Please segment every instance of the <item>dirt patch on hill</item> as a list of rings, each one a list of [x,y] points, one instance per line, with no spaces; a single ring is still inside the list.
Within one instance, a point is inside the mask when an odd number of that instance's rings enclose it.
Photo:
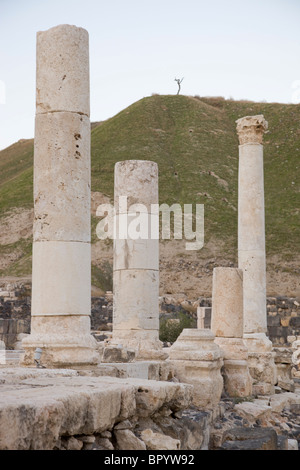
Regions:
[[[6,215],[1,219],[0,241],[0,245],[7,245],[12,244],[18,242],[22,238],[26,239],[32,236],[33,214],[33,209],[14,209]]]
[[[184,293],[191,300],[195,300],[202,296],[205,297],[210,297],[212,293],[212,276],[214,267],[237,267],[237,260],[232,260],[231,257],[225,257],[223,253],[224,246],[215,240],[210,240],[203,253],[187,252],[185,249],[185,241],[173,240],[160,243],[160,295]],[[267,296],[285,295],[291,297],[300,297],[299,276],[299,267],[300,257],[289,262],[278,256],[273,256],[268,260],[267,267]],[[99,266],[103,263],[113,263],[113,251],[112,244],[102,241],[97,241],[92,248],[92,259],[95,264]]]
[[[212,279],[213,267],[237,267],[237,256],[230,256],[226,254],[226,245],[219,240],[210,239],[205,245],[203,249],[196,252],[185,250],[185,240],[179,240],[161,241],[160,246],[160,295],[183,293],[192,301],[202,296],[210,298],[212,290]],[[28,240],[32,235],[33,209],[16,209],[2,217],[0,224],[0,270],[7,269],[22,257],[22,243],[17,244],[23,239]],[[283,255],[278,255],[267,258],[267,296],[285,295],[291,297],[300,297],[299,276],[299,269],[300,255],[296,256],[292,261],[285,260]],[[113,246],[112,241],[103,241],[97,240],[92,246],[92,263],[100,268],[103,263],[113,264]],[[94,215],[99,204],[110,202],[109,198],[101,193],[92,193],[91,210]]]

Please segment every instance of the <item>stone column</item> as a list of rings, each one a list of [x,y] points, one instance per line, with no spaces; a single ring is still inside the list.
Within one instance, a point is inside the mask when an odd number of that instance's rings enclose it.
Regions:
[[[225,390],[229,396],[238,397],[250,396],[252,393],[252,380],[249,372],[248,363],[248,351],[243,341],[243,273],[242,269],[219,267],[213,270],[212,306],[211,327],[212,331],[215,335],[215,341],[224,352],[224,363],[222,371],[224,380],[224,386]]]
[[[205,311],[206,307],[202,307],[198,306],[197,309],[197,328],[200,329],[204,329],[205,327]]]
[[[269,125],[261,114],[256,116],[247,116],[236,121],[239,140],[239,154],[238,209],[238,266],[243,270],[244,320],[244,339],[248,348],[250,373],[255,380],[254,387],[260,393],[269,393],[273,391],[275,380],[275,366],[272,351],[272,342],[266,337],[267,327],[266,298],[266,271],[265,238],[264,193],[263,148],[263,136]]]
[[[96,341],[90,334],[91,293],[90,198],[90,131],[89,108],[89,40],[87,30],[68,25],[61,25],[37,34],[36,110],[34,152],[34,212],[33,245],[31,334],[22,342],[25,353],[22,364],[32,366],[34,350],[38,347],[43,350],[41,363],[48,367],[78,366],[97,363]]]
[[[151,226],[158,225],[158,168],[156,163],[149,161],[133,160],[118,162],[115,166],[114,197],[114,204],[116,215],[115,223],[113,281],[114,290],[113,313],[113,343],[120,343],[123,347],[135,349],[137,359],[157,359],[166,357],[159,339],[159,239],[151,237]],[[153,205],[157,205],[155,210]]]

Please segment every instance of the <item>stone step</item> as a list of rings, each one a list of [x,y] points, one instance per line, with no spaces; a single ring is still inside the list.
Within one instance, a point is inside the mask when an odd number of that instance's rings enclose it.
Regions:
[[[78,371],[62,369],[57,370],[16,367],[13,372],[6,368],[0,369],[1,397],[1,408],[0,433],[1,437],[0,449],[17,450],[21,449],[48,450],[53,449],[59,436],[91,435],[112,429],[115,423],[123,422],[123,431],[119,425],[118,433],[124,434],[124,429],[127,433],[125,421],[136,416],[142,417],[143,422],[153,415],[157,416],[163,410],[169,410],[171,415],[189,407],[192,399],[192,385],[178,383],[128,378],[124,379],[112,377],[78,376]],[[91,418],[87,420],[87,410]],[[72,410],[72,419],[70,419],[70,410]],[[161,415],[164,420],[166,415]]]

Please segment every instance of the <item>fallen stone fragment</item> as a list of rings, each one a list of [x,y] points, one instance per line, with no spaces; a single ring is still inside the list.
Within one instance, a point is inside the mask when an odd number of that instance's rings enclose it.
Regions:
[[[271,428],[249,428],[237,427],[225,432],[223,439],[223,443],[221,447],[222,450],[278,450],[277,439],[277,433]]]
[[[125,430],[116,430],[114,433],[117,442],[117,446],[118,450],[146,450],[146,446],[144,442],[139,439],[132,431],[128,429],[123,429]]]
[[[150,429],[146,429],[141,432],[141,438],[145,443],[148,450],[176,450],[180,449],[180,440],[158,433],[154,432]]]
[[[106,346],[103,350],[102,362],[107,363],[119,363],[117,362],[123,363],[132,362],[135,358],[135,352],[136,351],[125,348],[109,345],[110,346]]]
[[[288,450],[299,450],[299,448],[298,441],[295,439],[288,439]]]
[[[238,404],[234,406],[235,411],[241,416],[246,419],[251,423],[255,423],[258,418],[262,422],[266,422],[270,417],[272,410],[270,406],[264,404],[260,404],[249,402],[244,402]]]

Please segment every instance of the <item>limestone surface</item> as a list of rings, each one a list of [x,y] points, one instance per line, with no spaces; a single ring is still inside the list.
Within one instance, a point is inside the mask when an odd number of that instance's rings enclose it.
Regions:
[[[0,450],[45,450],[55,448],[61,436],[90,435],[108,430],[118,423],[136,415],[148,417],[165,406],[176,412],[189,406],[191,399],[191,386],[184,384],[151,381],[139,379],[120,379],[109,377],[80,377],[77,372],[71,370],[21,369],[14,368],[9,371],[0,368],[1,393],[0,400]]]
[[[114,273],[114,297],[113,326],[114,332],[130,330],[149,330],[158,331],[159,326],[158,309],[158,271],[150,270],[140,270],[133,269],[129,270],[116,270]]]
[[[43,360],[48,367],[80,366],[90,364],[95,365],[99,360],[96,341],[90,334],[91,292],[91,235],[90,212],[91,201],[89,91],[89,58],[88,33],[84,29],[69,25],[61,25],[37,34],[36,109],[34,158],[34,216],[33,239],[32,302],[32,330],[30,335],[23,340],[22,347],[26,350],[21,360],[25,366],[34,365],[34,349],[40,347],[43,351]]]
[[[135,160],[127,160],[123,161],[117,162],[115,166],[115,174],[114,183],[115,193],[114,205],[117,214],[127,212],[131,205],[136,204],[143,204],[145,207],[148,214],[151,214],[151,204],[158,204],[158,167],[156,163],[151,161]],[[120,196],[127,196],[127,209],[120,206]]]
[[[219,402],[223,387],[223,379],[221,373],[221,368],[223,364],[223,355],[221,350],[218,345],[214,342],[214,335],[210,330],[190,329],[184,329],[175,342],[171,347],[169,351],[169,359],[174,365],[176,372],[176,376],[179,378],[180,382],[192,384],[194,388],[193,391],[193,402],[195,406],[202,408],[213,409]]]
[[[264,185],[264,171],[262,137],[269,126],[262,115],[257,116],[247,116],[237,121],[237,131],[240,143],[239,150],[238,204],[238,267],[243,270],[244,339],[249,352],[249,369],[253,380],[254,392],[262,394],[272,393],[274,384],[276,380],[276,370],[273,356],[264,349],[268,341],[266,336],[267,328],[266,295],[266,269],[265,236]],[[266,335],[259,343],[255,335]],[[249,339],[253,334],[253,341]]]
[[[91,183],[90,168],[90,122],[88,117],[77,113],[63,112],[54,112],[36,116],[34,150],[34,223],[33,232],[35,241],[53,240],[64,241],[89,242],[91,234],[90,229],[90,187]]]
[[[219,267],[213,270],[212,310],[211,324],[211,328],[216,337],[237,338],[242,338],[243,334],[243,272],[241,269],[233,268],[225,268]]]
[[[267,328],[266,319],[266,269],[265,246],[265,226],[264,203],[263,155],[263,149],[261,145],[245,145],[240,147],[239,152],[239,178],[238,201],[238,267],[243,270],[244,302],[244,332],[249,333],[266,332]]]
[[[150,429],[146,429],[141,432],[141,436],[146,445],[148,450],[176,450],[180,449],[180,441],[171,437],[163,435],[164,434],[154,432]]]
[[[161,359],[167,356],[162,352],[162,344],[159,340],[159,249],[158,238],[152,238],[148,223],[153,215],[158,219],[158,211],[152,214],[152,205],[158,204],[158,169],[157,164],[151,161],[135,160],[116,162],[115,171],[114,201],[116,214],[116,235],[114,241],[113,283],[114,287],[113,310],[113,337],[112,342],[136,350],[136,358],[141,359]],[[133,204],[138,214],[146,216],[139,221],[139,230],[131,232],[131,224],[135,220],[133,216],[134,211]],[[122,227],[121,233],[125,228],[125,233],[121,236],[119,227]],[[146,223],[146,231],[142,230]]]
[[[90,95],[89,74],[89,37],[88,33],[85,29],[71,25],[63,24],[37,33],[37,49],[36,94],[36,108],[38,114],[61,111],[67,111],[75,113],[80,113],[89,116],[90,112],[90,108],[89,99]]]
[[[90,315],[91,309],[91,296],[90,292],[91,280],[91,252],[89,243],[85,243],[50,241],[45,242],[36,242],[33,244],[32,297],[32,316],[41,316],[50,315],[54,316],[65,315]]]

